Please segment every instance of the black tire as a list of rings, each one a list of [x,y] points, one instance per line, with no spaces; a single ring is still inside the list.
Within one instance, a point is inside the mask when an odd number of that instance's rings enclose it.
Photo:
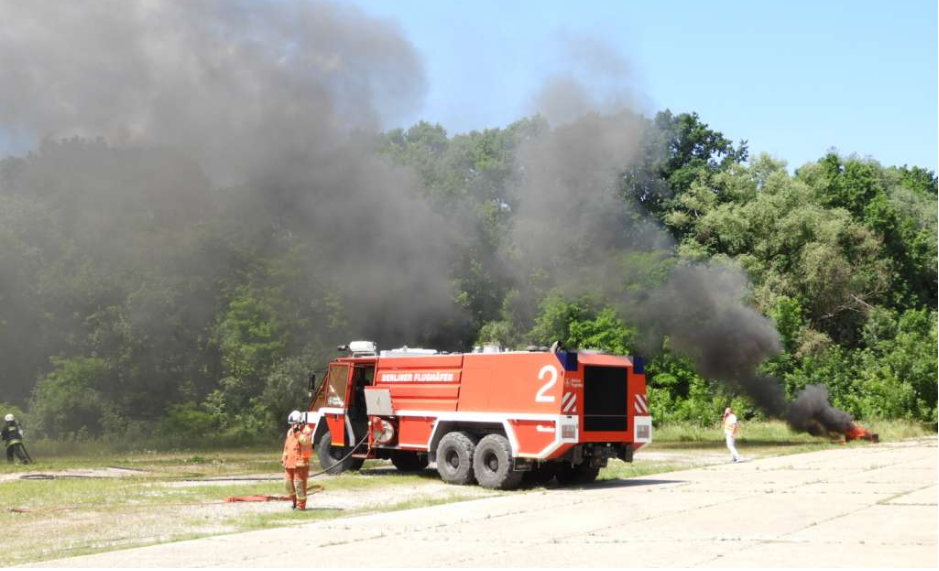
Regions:
[[[327,430],[321,437],[316,446],[318,456],[320,465],[323,470],[327,470],[332,474],[338,474],[347,471],[360,469],[365,460],[358,458],[346,457],[351,451],[352,447],[348,446],[333,446],[331,440],[331,433]]]
[[[463,432],[450,432],[441,439],[437,447],[436,455],[438,472],[443,480],[447,483],[458,485],[469,485],[476,481],[473,466],[474,453],[477,441],[475,437]]]
[[[581,485],[591,483],[595,481],[599,473],[600,468],[593,468],[585,463],[575,466],[568,464],[563,464],[558,467],[556,475],[559,484],[566,486],[569,485]]]
[[[547,484],[555,478],[556,470],[556,465],[553,463],[544,463],[523,474],[522,483],[529,486],[542,486]]]
[[[481,486],[492,489],[500,489],[505,490],[517,488],[522,480],[524,472],[514,471],[514,459],[510,444],[506,437],[500,434],[489,434],[477,444],[473,458],[473,466],[477,480]]]
[[[421,454],[410,451],[392,450],[391,460],[393,464],[399,471],[406,472],[415,472],[422,471],[428,467],[428,458],[426,454]]]

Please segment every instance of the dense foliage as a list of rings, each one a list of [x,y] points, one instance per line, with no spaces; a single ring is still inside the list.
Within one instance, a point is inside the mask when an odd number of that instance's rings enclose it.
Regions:
[[[307,372],[322,369],[336,343],[372,337],[384,345],[434,345],[441,349],[466,350],[474,344],[496,342],[510,347],[545,346],[559,340],[568,346],[647,354],[653,414],[657,421],[680,420],[711,423],[731,399],[749,415],[760,414],[748,400],[699,375],[688,359],[670,348],[668,338],[652,339],[622,301],[662,284],[673,267],[699,261],[736,259],[752,283],[750,305],[776,322],[783,349],[763,368],[783,380],[789,397],[811,382],[828,385],[834,404],[861,418],[904,418],[935,424],[937,397],[937,179],[933,172],[831,153],[790,173],[785,163],[767,156],[750,157],[745,144],[736,145],[692,114],[663,113],[645,121],[638,157],[618,180],[618,199],[626,208],[607,230],[628,237],[645,223],[665,229],[674,241],[633,248],[616,246],[610,253],[620,273],[595,280],[595,268],[573,264],[564,269],[581,277],[577,289],[520,260],[515,241],[519,144],[550,128],[541,118],[525,119],[507,127],[451,136],[441,127],[425,123],[386,133],[373,144],[383,159],[414,170],[419,198],[459,227],[448,265],[438,269],[449,280],[455,311],[406,332],[396,331],[376,315],[362,316],[357,302],[327,263],[345,237],[304,232],[303,220],[290,219],[290,192],[272,209],[270,191],[252,183],[218,188],[188,158],[163,150],[121,149],[100,140],[45,141],[33,154],[0,160],[0,349],[2,400],[26,410],[29,426],[53,438],[154,433],[174,442],[211,431],[237,438],[277,432],[288,410],[304,405]]]

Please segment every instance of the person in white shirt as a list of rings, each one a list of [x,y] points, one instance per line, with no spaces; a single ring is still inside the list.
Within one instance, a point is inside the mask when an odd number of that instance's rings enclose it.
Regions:
[[[732,407],[727,407],[723,413],[722,426],[724,433],[727,447],[731,453],[732,462],[738,462],[744,460],[738,453],[735,447],[735,439],[738,429],[738,422],[737,418],[733,413]]]

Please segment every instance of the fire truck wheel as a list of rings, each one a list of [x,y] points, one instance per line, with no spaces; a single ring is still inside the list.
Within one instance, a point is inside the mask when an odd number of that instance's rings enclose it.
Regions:
[[[582,464],[575,466],[568,464],[564,464],[558,467],[556,475],[559,484],[564,485],[574,485],[587,484],[595,481],[599,473],[599,468],[592,468],[586,464]]]
[[[321,437],[316,447],[320,465],[323,470],[329,470],[332,475],[351,470],[355,470],[361,467],[364,461],[358,458],[346,457],[350,451],[350,447],[346,446],[332,446],[331,434],[327,430]]]
[[[473,465],[474,452],[476,445],[476,439],[467,433],[461,432],[450,432],[441,439],[437,448],[437,469],[442,479],[447,483],[461,485],[468,485],[474,483],[476,479],[474,474]]]
[[[484,487],[494,489],[512,489],[518,487],[524,474],[513,470],[513,457],[510,442],[500,434],[489,434],[480,441],[476,448],[473,459],[473,465],[477,480]]]
[[[428,465],[428,459],[427,455],[414,452],[398,450],[393,450],[391,457],[392,464],[400,471],[405,472],[410,472],[423,471]]]

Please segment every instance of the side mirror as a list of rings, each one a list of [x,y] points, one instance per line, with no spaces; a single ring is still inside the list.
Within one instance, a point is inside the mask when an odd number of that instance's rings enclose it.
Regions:
[[[311,396],[312,398],[315,385],[316,377],[315,373],[310,373],[308,383],[308,391],[310,398]]]

